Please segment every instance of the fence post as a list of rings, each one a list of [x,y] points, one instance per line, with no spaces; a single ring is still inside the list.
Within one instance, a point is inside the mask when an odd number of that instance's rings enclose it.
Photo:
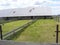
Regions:
[[[56,32],[55,30],[56,34],[56,42],[58,45],[58,33],[60,32],[59,29],[59,25],[57,23],[56,28]]]
[[[3,39],[2,32],[2,26],[0,24],[0,35],[1,41]]]

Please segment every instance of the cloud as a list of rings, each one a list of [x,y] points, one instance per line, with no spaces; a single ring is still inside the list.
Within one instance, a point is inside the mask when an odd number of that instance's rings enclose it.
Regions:
[[[53,1],[60,1],[60,0],[50,0]]]
[[[34,2],[39,2],[40,3],[44,1],[45,0],[4,0],[0,1],[1,2],[0,7],[1,5],[3,6],[7,6],[16,7],[14,6],[21,7],[25,7],[32,6],[36,3]]]
[[[4,0],[0,1],[0,6],[5,6],[18,7],[23,7],[34,6],[32,5],[36,6],[34,5],[39,5],[42,6],[40,5],[45,6],[51,6],[51,7],[55,6],[59,6],[60,4],[60,2],[54,2],[54,0]]]
[[[40,5],[41,3],[37,1],[37,3],[36,1],[34,5]]]

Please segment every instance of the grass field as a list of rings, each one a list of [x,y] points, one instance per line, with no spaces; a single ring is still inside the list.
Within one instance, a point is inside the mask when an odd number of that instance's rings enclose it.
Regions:
[[[18,42],[21,42],[22,41],[22,42],[40,42],[43,43],[43,42],[46,42],[46,43],[55,43],[55,39],[56,39],[56,33],[55,32],[56,31],[56,21],[52,19],[40,19],[36,21],[35,23],[29,26],[27,28],[23,29],[23,32],[21,32],[20,31],[15,34],[12,38],[10,38],[10,40],[18,41]],[[3,30],[5,31],[3,33],[5,33],[8,32],[8,30],[14,29],[14,28],[24,24],[24,23],[28,21],[25,21],[24,20],[20,22],[20,21],[17,21],[17,22],[11,22],[11,23],[8,23],[3,26]],[[59,36],[59,42],[60,42],[60,36]],[[59,29],[60,29],[60,26]],[[59,25],[60,25],[60,24]],[[6,25],[7,25],[7,26]],[[59,34],[60,35],[60,34]]]
[[[16,38],[13,38],[14,41],[22,41],[25,42],[23,41],[34,42],[55,42],[55,34],[56,26],[55,28],[56,24],[56,21],[49,19],[44,19],[46,20],[40,19],[42,20],[37,20],[36,22],[25,29],[24,30],[21,34],[19,33],[16,35],[20,35]]]
[[[3,34],[4,34],[13,30],[14,29],[19,27],[29,22],[31,20],[18,20],[16,21],[11,21],[13,22],[6,23],[3,25],[2,26]]]

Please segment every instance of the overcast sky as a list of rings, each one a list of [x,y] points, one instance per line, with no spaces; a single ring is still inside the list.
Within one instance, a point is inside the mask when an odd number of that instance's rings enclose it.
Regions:
[[[60,0],[0,0],[0,10],[3,9],[16,8],[23,8],[31,6],[48,6],[52,8],[53,12],[53,14],[60,14]]]

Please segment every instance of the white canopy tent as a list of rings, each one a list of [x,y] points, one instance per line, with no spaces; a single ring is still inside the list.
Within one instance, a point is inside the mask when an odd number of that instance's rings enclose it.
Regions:
[[[26,8],[20,8],[8,9],[0,10],[0,17],[8,17],[21,16],[53,16],[52,12],[52,8],[48,7],[28,7]]]

